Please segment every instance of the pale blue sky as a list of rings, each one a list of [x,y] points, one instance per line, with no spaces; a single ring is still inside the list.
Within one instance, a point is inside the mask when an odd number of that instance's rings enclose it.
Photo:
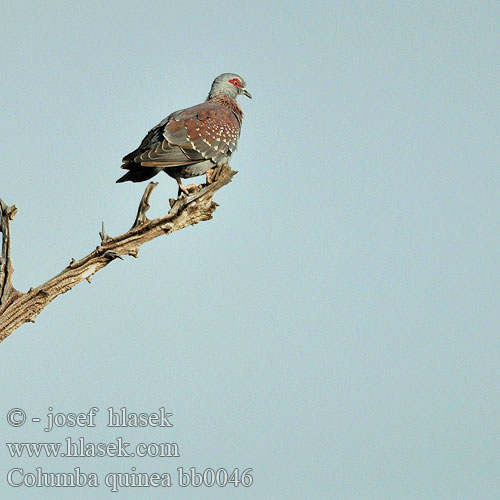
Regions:
[[[15,287],[24,290],[41,283],[98,245],[101,220],[111,236],[129,228],[145,185],[115,185],[122,156],[136,147],[146,131],[172,111],[203,101],[214,77],[225,71],[242,74],[254,99],[239,98],[245,115],[239,149],[231,165],[239,172],[232,184],[215,195],[219,206],[213,220],[146,244],[138,258],[118,261],[52,303],[33,324],[23,326],[0,346],[2,389],[0,428],[4,441],[57,441],[69,436],[109,442],[121,434],[131,441],[177,441],[182,449],[180,459],[10,459],[2,443],[0,476],[2,499],[56,499],[353,500],[497,500],[499,490],[500,175],[498,170],[500,61],[500,4],[494,1],[346,2],[87,2],[25,2],[3,6],[1,22],[2,99],[0,109],[3,141],[0,197],[20,210],[12,226]],[[112,495],[108,489],[43,489],[6,487],[5,474],[15,466],[32,472],[38,465],[49,471],[114,471],[175,472],[177,467],[254,468],[254,484],[249,488],[126,489]],[[134,411],[153,411],[163,406],[174,413],[174,429],[96,429],[43,432],[34,423],[17,430],[6,425],[4,414],[15,405],[42,417],[50,406],[65,412],[124,405]],[[164,174],[152,197],[151,215],[164,215],[176,183]]]

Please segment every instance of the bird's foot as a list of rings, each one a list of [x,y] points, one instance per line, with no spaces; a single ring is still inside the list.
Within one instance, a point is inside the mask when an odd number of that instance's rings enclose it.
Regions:
[[[195,192],[197,187],[195,184],[190,184],[186,186],[183,185],[179,183],[179,187],[178,196],[179,196],[183,193],[187,196],[191,193]]]
[[[215,169],[210,169],[206,171],[206,183],[207,185],[213,183],[215,179]]]

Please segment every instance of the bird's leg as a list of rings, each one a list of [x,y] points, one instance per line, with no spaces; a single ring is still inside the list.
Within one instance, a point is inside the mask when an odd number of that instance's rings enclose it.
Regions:
[[[179,189],[178,190],[178,196],[180,196],[183,192],[187,196],[193,191],[197,188],[195,184],[190,184],[186,186],[183,186],[181,182],[180,177],[176,177],[176,180],[178,184]]]
[[[206,183],[207,185],[212,183],[213,181],[214,183],[214,177],[215,169],[210,169],[206,171]]]

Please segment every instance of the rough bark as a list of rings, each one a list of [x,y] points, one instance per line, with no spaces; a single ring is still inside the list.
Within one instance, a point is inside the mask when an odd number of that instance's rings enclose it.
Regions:
[[[15,206],[8,207],[0,198],[0,231],[2,235],[2,251],[0,263],[0,342],[25,322],[33,322],[38,314],[53,300],[59,295],[66,292],[83,280],[89,281],[91,276],[117,258],[127,255],[137,257],[141,245],[161,235],[168,234],[199,222],[211,219],[217,205],[212,199],[215,192],[231,181],[236,172],[226,166],[217,169],[214,182],[203,187],[196,192],[187,196],[183,195],[176,200],[170,200],[171,208],[166,216],[151,220],[146,217],[146,213],[149,208],[149,197],[157,184],[152,182],[148,184],[139,205],[136,218],[130,230],[120,236],[112,237],[106,235],[103,224],[100,234],[101,242],[94,251],[79,260],[73,260],[60,273],[42,284],[24,293],[17,291],[12,284],[13,267],[10,252],[10,239],[9,224],[13,219],[17,210]]]

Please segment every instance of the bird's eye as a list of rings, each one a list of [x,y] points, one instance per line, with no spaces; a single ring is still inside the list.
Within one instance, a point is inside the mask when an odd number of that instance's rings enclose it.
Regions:
[[[238,78],[234,78],[230,80],[229,79],[229,84],[230,83],[237,87],[241,87],[242,86],[241,82]]]

